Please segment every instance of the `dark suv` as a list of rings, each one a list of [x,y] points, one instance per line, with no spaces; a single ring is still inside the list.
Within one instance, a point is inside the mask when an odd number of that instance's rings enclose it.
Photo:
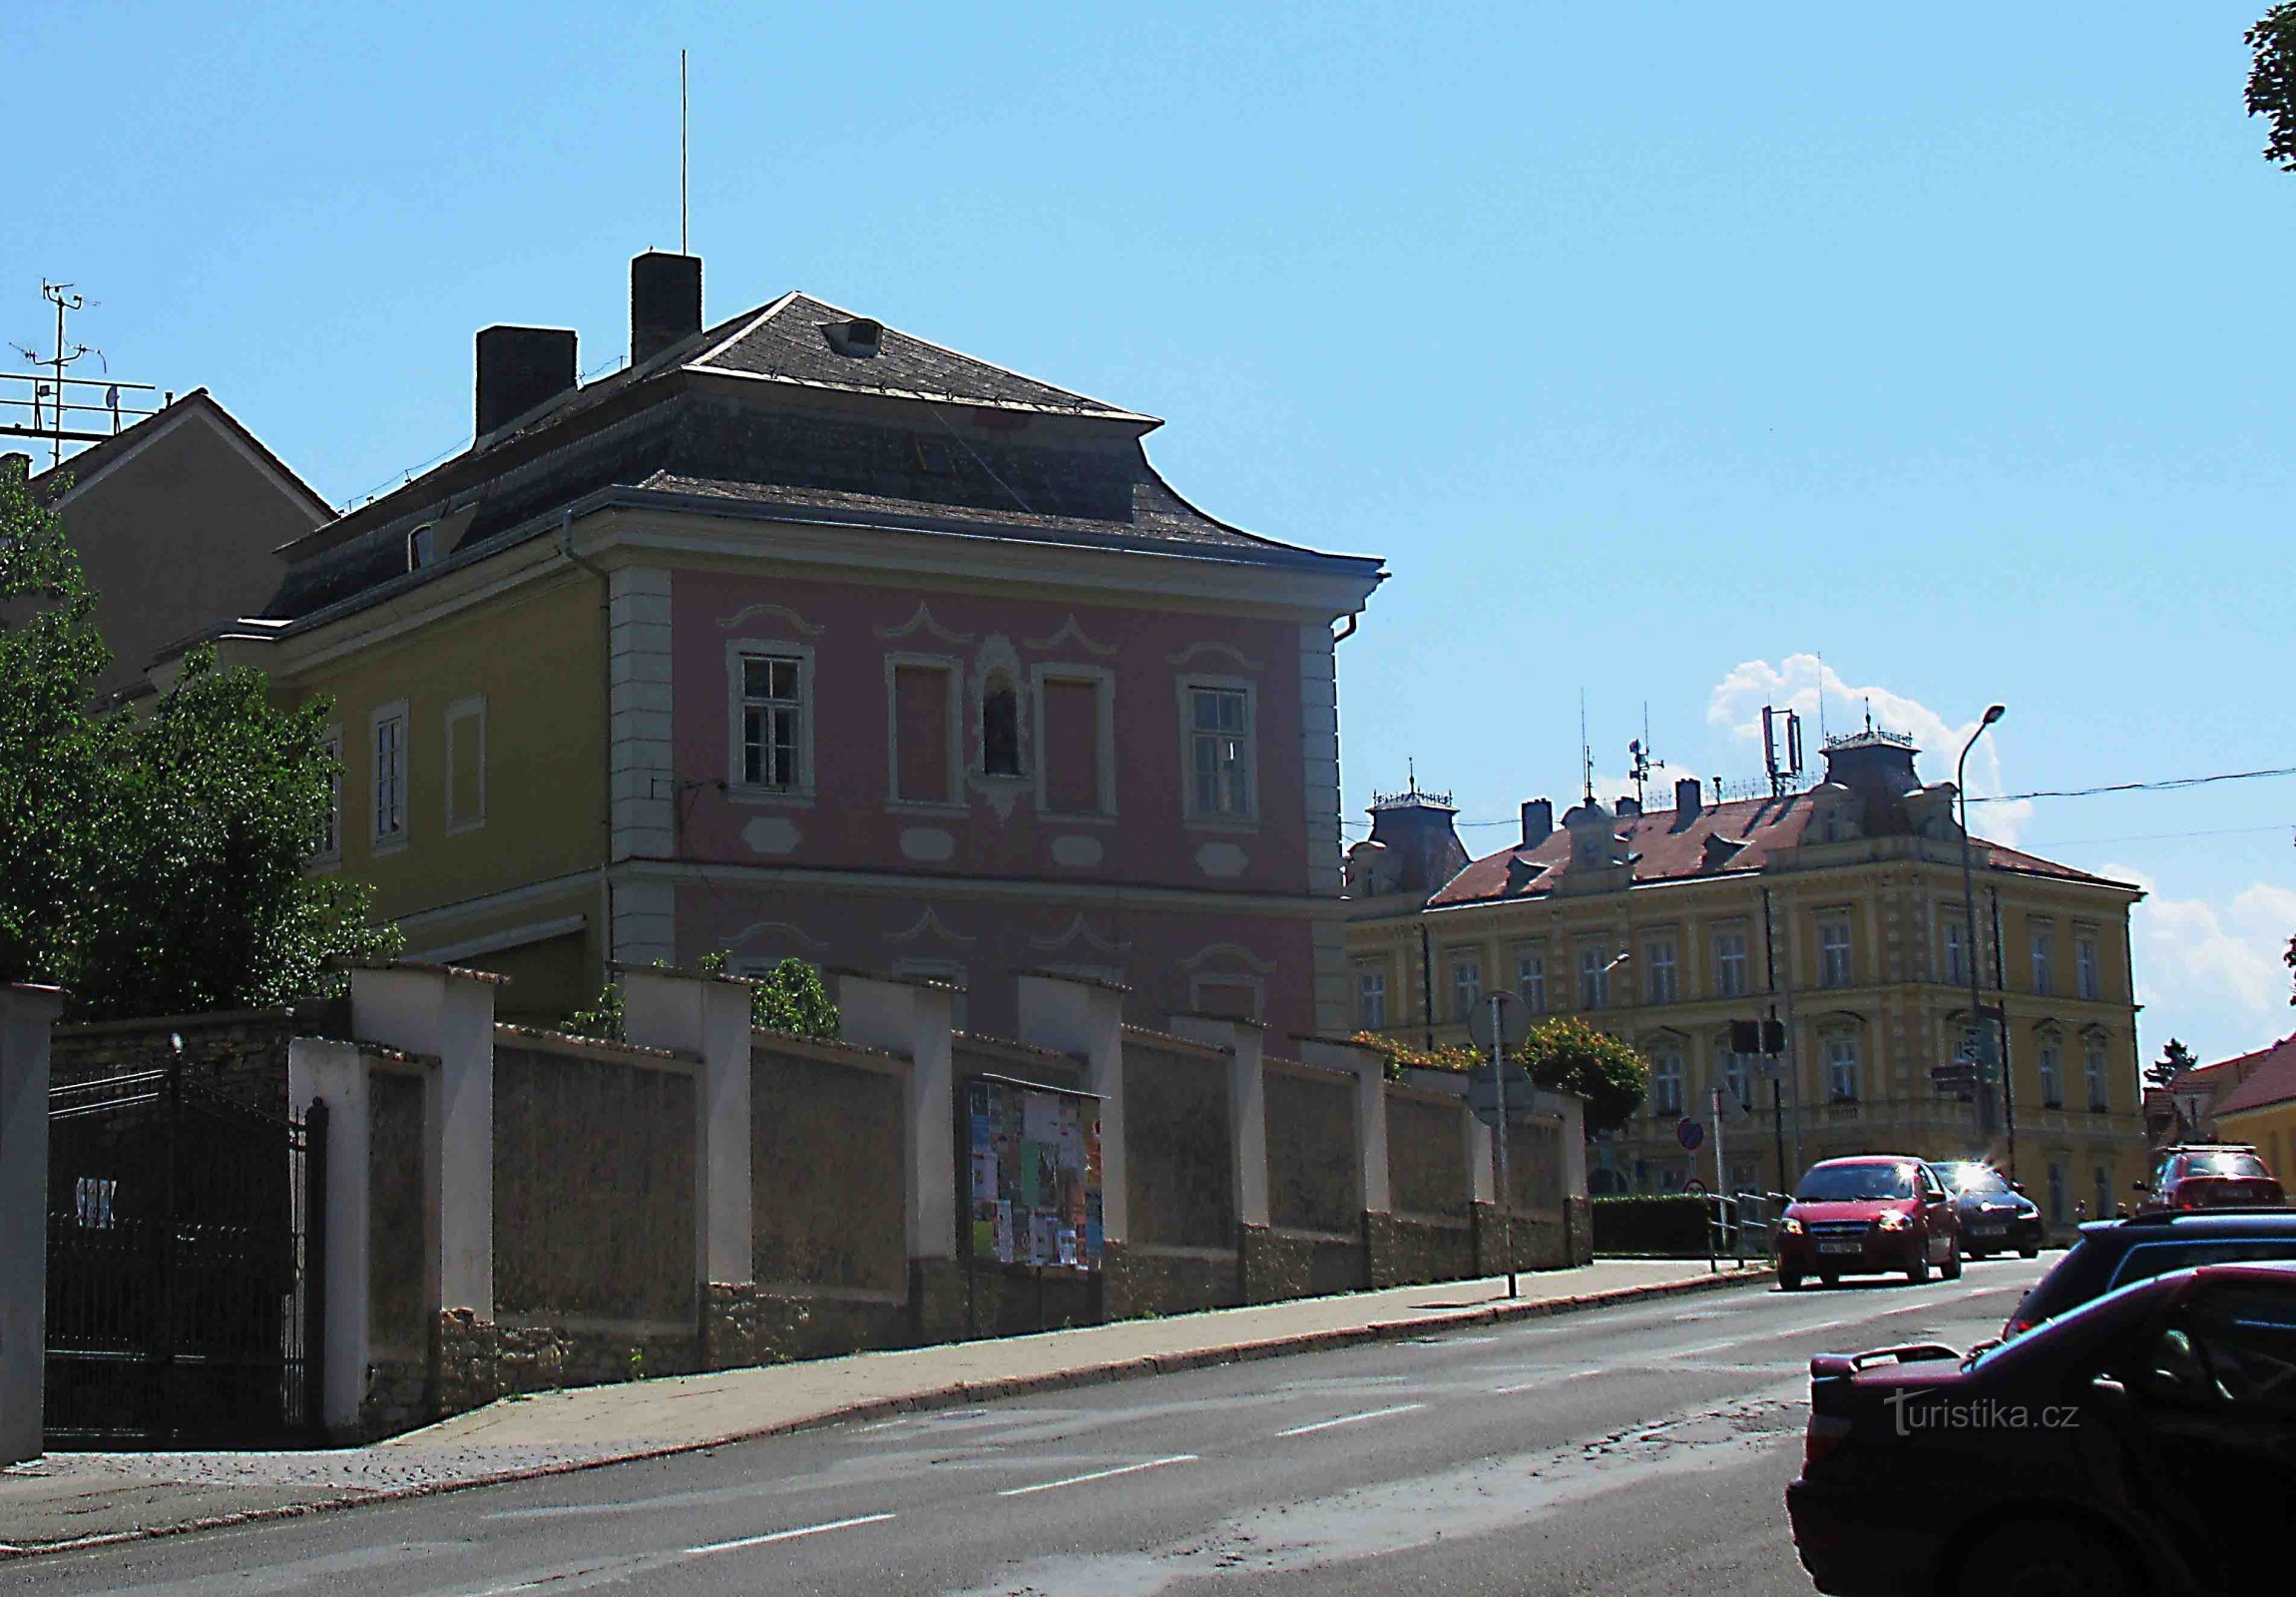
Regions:
[[[2044,1220],[2038,1207],[2021,1188],[1990,1165],[1975,1161],[1932,1162],[1931,1169],[1953,1198],[1962,1238],[1963,1253],[1969,1259],[1982,1259],[1991,1253],[2015,1252],[2025,1259],[2037,1258],[2044,1240]]]
[[[2217,1265],[2144,1280],[2089,1303],[2031,1333],[1965,1359],[1932,1344],[1812,1359],[1811,1411],[1803,1469],[1786,1493],[1797,1549],[1819,1591],[1841,1597],[2145,1597],[2274,1589],[2270,1571],[2285,1571],[2286,1526],[2296,1521],[2296,1266]]]
[[[2159,1212],[2120,1222],[2092,1222],[2081,1227],[2078,1242],[2043,1279],[2027,1292],[2004,1328],[2004,1337],[2014,1336],[2131,1282],[2199,1265],[2253,1261],[2296,1260],[2296,1210],[2275,1209],[2256,1211]]]

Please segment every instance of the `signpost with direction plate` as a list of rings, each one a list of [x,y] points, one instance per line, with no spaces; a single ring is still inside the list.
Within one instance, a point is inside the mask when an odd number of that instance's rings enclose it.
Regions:
[[[1503,989],[1489,993],[1470,1015],[1470,1033],[1477,1045],[1490,1051],[1491,1064],[1476,1072],[1470,1084],[1470,1105],[1475,1113],[1496,1131],[1500,1212],[1507,1257],[1510,1300],[1518,1297],[1518,1277],[1512,1231],[1509,1123],[1521,1115],[1510,1107],[1510,1091],[1527,1112],[1531,1099],[1529,1073],[1505,1061],[1506,1050],[1520,1046],[1528,1032],[1528,1014],[1514,994]],[[1478,1089],[1488,1084],[1488,1114],[1477,1100]]]

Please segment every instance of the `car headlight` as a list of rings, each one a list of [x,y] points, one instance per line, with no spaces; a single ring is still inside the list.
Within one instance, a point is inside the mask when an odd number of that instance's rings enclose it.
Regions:
[[[1913,1222],[1909,1215],[1901,1211],[1886,1212],[1879,1218],[1878,1225],[1881,1230],[1894,1232],[1909,1229]]]
[[[1782,1235],[1789,1236],[1799,1236],[1804,1234],[1805,1228],[1801,1219],[1789,1216],[1782,1219],[1779,1223],[1779,1230]]]

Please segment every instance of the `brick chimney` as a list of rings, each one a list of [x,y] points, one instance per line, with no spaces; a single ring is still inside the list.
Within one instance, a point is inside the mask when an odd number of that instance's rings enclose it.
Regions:
[[[1522,802],[1521,808],[1522,832],[1521,847],[1535,848],[1554,832],[1554,807],[1551,798],[1542,798]]]
[[[702,328],[701,261],[697,257],[650,251],[633,259],[631,266],[631,364],[638,365]]]
[[[475,432],[481,438],[561,393],[576,387],[577,335],[571,330],[496,324],[476,334],[476,381]]]
[[[1675,808],[1685,818],[1702,809],[1700,782],[1694,778],[1683,778],[1675,781]]]

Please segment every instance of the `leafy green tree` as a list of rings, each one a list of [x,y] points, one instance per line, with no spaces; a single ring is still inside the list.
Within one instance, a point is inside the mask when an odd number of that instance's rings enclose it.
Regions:
[[[75,1018],[107,1018],[273,1005],[341,985],[334,961],[388,956],[398,947],[395,929],[370,924],[368,890],[361,884],[306,875],[339,770],[320,743],[328,706],[273,707],[262,672],[219,667],[211,650],[192,651],[173,687],[147,711],[90,712],[90,682],[108,658],[93,621],[92,598],[58,519],[17,480],[0,481],[0,980],[51,980],[66,987]]]
[[[2161,1058],[2145,1069],[2144,1078],[2147,1084],[2166,1089],[2182,1071],[2195,1067],[2196,1060],[2191,1050],[2178,1039],[2172,1037],[2166,1044]]]
[[[2296,3],[2275,4],[2244,36],[2253,56],[2245,93],[2248,114],[2267,118],[2270,134],[2263,154],[2286,171],[2296,171]]]
[[[1586,1100],[1585,1129],[1589,1136],[1622,1127],[1643,1104],[1648,1090],[1649,1068],[1639,1053],[1623,1041],[1571,1016],[1558,1016],[1531,1026],[1518,1055],[1539,1087],[1576,1093]]]
[[[1399,1079],[1405,1068],[1421,1068],[1457,1071],[1472,1071],[1487,1063],[1489,1058],[1484,1051],[1467,1044],[1439,1044],[1431,1050],[1419,1049],[1397,1038],[1369,1031],[1358,1031],[1350,1040],[1379,1054],[1383,1061],[1383,1072],[1387,1079]]]
[[[785,958],[760,978],[751,978],[751,1020],[754,1027],[820,1040],[836,1040],[840,1027],[840,1016],[815,967],[797,958]],[[562,1029],[571,1034],[618,1041],[627,1040],[624,994],[620,983],[608,983],[593,1006],[577,1011],[562,1023]],[[704,974],[720,974],[729,958],[723,951],[703,956],[699,967]],[[667,969],[667,961],[656,961],[657,965]]]

